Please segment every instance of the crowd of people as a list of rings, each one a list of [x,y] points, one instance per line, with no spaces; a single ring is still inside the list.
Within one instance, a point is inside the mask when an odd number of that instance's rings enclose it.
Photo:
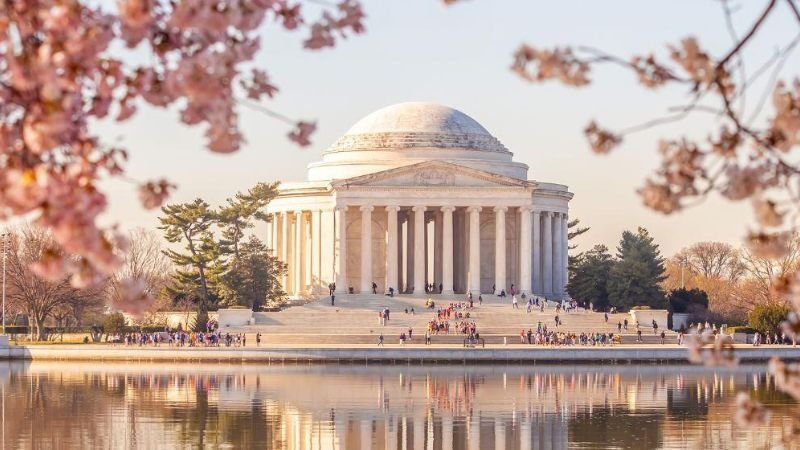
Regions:
[[[246,347],[247,341],[247,335],[244,333],[223,333],[218,331],[198,332],[188,332],[180,330],[168,330],[157,332],[140,332],[126,333],[122,335],[115,335],[110,338],[111,343],[123,343],[127,346],[152,346],[157,347],[163,345],[171,347]],[[262,335],[259,331],[255,336],[256,346],[260,346]]]
[[[520,342],[524,344],[536,345],[561,346],[573,346],[577,345],[590,346],[604,346],[619,343],[619,336],[615,336],[614,333],[580,333],[580,334],[548,330],[546,326],[542,327],[540,325],[535,332],[531,329],[520,331]]]

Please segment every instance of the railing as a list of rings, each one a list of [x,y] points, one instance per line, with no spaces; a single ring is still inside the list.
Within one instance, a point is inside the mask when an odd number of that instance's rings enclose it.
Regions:
[[[483,348],[485,348],[485,340],[482,338],[469,338],[469,337],[464,339],[463,344],[464,347],[475,347],[479,345]]]

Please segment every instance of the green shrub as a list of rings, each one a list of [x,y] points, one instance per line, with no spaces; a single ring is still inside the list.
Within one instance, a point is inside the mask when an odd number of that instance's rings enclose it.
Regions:
[[[126,326],[126,322],[124,316],[120,313],[112,313],[105,316],[103,323],[103,331],[106,335],[117,334],[125,331]]]
[[[668,301],[673,312],[678,313],[693,313],[697,309],[701,308],[706,311],[709,302],[707,293],[699,289],[693,289],[689,290],[682,288],[671,290],[668,296]]]
[[[788,306],[777,304],[765,304],[756,306],[748,315],[748,326],[762,333],[772,333],[779,330],[781,322],[785,320],[790,311]]]

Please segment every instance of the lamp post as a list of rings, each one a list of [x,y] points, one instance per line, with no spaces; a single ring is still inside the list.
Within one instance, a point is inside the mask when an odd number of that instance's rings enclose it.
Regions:
[[[2,275],[2,324],[3,330],[2,334],[6,336],[6,310],[5,306],[6,296],[6,270],[7,248],[9,233],[5,232],[0,235],[3,240],[3,253],[2,258],[3,262]]]

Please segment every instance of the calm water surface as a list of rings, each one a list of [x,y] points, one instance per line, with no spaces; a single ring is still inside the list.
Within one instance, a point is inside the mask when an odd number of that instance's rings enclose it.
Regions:
[[[735,449],[779,448],[799,410],[787,397],[775,391],[768,376],[758,366],[716,371],[689,366],[477,366],[282,366],[193,364],[85,363],[4,363],[0,368],[3,403],[3,449],[196,449],[201,448],[258,449],[524,449],[604,448]],[[742,430],[731,422],[737,391],[746,390],[771,407],[774,413],[769,427],[754,432]]]

